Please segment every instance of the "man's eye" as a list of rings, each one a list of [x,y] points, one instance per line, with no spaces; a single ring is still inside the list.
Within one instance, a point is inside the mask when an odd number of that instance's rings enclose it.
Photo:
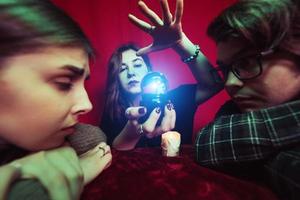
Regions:
[[[221,72],[223,75],[227,75],[229,71],[230,67],[226,65],[219,65],[218,68]]]

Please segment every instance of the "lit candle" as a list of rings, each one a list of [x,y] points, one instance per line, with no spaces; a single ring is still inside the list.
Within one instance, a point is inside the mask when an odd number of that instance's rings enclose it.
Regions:
[[[161,145],[162,149],[162,154],[165,156],[171,157],[178,156],[179,154],[179,150],[181,139],[180,135],[178,132],[174,131],[170,131],[163,134],[162,135]]]

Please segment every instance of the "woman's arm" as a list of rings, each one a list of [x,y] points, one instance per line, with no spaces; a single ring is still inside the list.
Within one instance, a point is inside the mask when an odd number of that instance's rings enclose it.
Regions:
[[[162,20],[155,12],[148,8],[146,4],[142,1],[139,1],[138,5],[143,14],[151,21],[152,25],[130,14],[129,15],[130,21],[153,38],[153,43],[148,46],[143,48],[138,51],[138,54],[143,54],[168,48],[172,48],[188,65],[198,85],[197,91],[195,97],[195,101],[197,105],[204,102],[211,97],[223,89],[223,84],[215,81],[211,74],[212,66],[196,45],[193,44],[185,34],[182,29],[182,25],[181,21],[183,10],[183,0],[176,0],[176,10],[173,17],[170,11],[167,0],[162,0],[161,3],[163,18]]]
[[[79,159],[73,149],[69,147],[63,147],[51,150],[43,151],[32,154],[16,160],[0,168],[1,179],[2,181],[2,172],[7,172],[4,177],[6,180],[1,182],[0,187],[4,192],[3,194],[10,192],[10,181],[16,180],[18,178],[21,180],[27,180],[31,179],[36,181],[28,182],[26,183],[35,184],[41,186],[47,191],[50,199],[79,199],[83,186],[88,183],[109,166],[111,159],[110,148],[104,143],[100,143],[98,146],[84,154]],[[27,190],[23,188],[28,186],[26,184],[22,186],[22,190],[12,190],[15,194],[12,196],[23,197],[30,194],[23,194],[33,189]],[[36,184],[37,181],[41,184]],[[16,174],[18,177],[14,178]]]
[[[41,183],[48,193],[51,199],[78,199],[83,187],[83,175],[82,170],[79,164],[79,161],[75,152],[72,148],[68,147],[64,147],[56,149],[47,151],[43,151],[31,154],[20,159],[15,160],[7,165],[19,170],[20,174],[19,179],[36,179]],[[17,194],[17,196],[22,196],[22,194]],[[23,189],[22,191],[16,191],[22,193]],[[26,188],[24,191],[26,192]]]
[[[201,104],[216,94],[224,88],[223,83],[216,82],[212,74],[213,67],[204,55],[200,50],[198,54],[195,58],[188,62],[186,62],[193,75],[197,82],[197,89],[195,97],[195,101],[197,105]],[[197,48],[189,39],[183,32],[182,35],[182,39],[173,46],[172,47],[183,60],[190,57],[196,55],[197,51]]]

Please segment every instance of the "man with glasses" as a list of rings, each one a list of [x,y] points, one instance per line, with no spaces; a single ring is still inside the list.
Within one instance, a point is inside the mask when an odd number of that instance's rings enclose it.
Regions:
[[[196,138],[196,159],[201,165],[226,170],[231,169],[231,173],[240,172],[254,175],[263,174],[268,175],[268,181],[282,199],[299,199],[300,195],[300,59],[300,8],[297,0],[241,0],[222,12],[210,25],[208,29],[208,35],[217,43],[217,62],[219,66],[212,72],[217,81],[223,81],[226,90],[231,98],[219,111],[215,120],[202,129]],[[241,171],[246,166],[248,171]]]

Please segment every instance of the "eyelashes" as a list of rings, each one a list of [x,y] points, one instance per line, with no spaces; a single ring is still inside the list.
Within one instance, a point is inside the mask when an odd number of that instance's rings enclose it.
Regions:
[[[73,83],[59,82],[55,82],[55,83],[57,86],[59,90],[64,91],[68,91],[72,89],[73,87]]]
[[[120,73],[126,70],[128,70],[129,67],[126,65],[122,65],[119,70]],[[134,64],[133,67],[136,68],[140,68],[144,66],[143,64],[137,63],[138,64]]]
[[[71,90],[74,84],[74,77],[68,76],[61,76],[63,77],[58,77],[54,79],[54,83],[59,90],[63,91],[67,91]]]

